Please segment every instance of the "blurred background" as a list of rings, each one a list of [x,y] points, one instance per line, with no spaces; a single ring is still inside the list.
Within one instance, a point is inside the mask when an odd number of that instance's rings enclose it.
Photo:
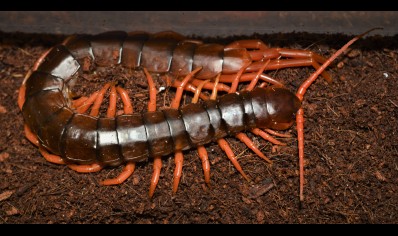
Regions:
[[[398,11],[392,11],[0,11],[0,31],[11,32],[64,34],[83,33],[94,34],[111,30],[135,31],[139,30],[151,33],[167,30],[175,31],[187,36],[196,35],[214,37],[222,37],[236,35],[251,35],[255,33],[263,34],[268,33],[303,32],[314,33],[341,33],[350,35],[361,33],[373,27],[384,27],[376,33],[385,36],[390,36],[398,34]]]

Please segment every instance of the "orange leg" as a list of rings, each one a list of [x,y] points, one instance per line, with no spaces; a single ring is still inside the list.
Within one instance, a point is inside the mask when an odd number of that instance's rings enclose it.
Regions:
[[[157,156],[155,157],[154,158],[154,164],[153,169],[154,171],[151,180],[149,191],[149,197],[152,198],[157,185],[159,180],[162,163],[161,156]],[[143,68],[145,74],[148,81],[149,93],[148,111],[156,111],[156,88],[152,77],[149,73],[146,68]]]
[[[25,124],[24,127],[25,135],[28,140],[36,146],[39,146],[39,141],[36,134],[33,133],[27,124]]]
[[[279,60],[279,59],[272,60],[267,68],[267,70],[274,70],[278,69],[295,67],[312,66],[316,69],[320,67],[319,63],[317,62],[312,58],[299,58],[295,59],[283,59]],[[253,62],[247,69],[248,72],[256,71],[261,67],[262,63],[260,62]],[[330,75],[325,71],[321,75],[326,79],[328,83],[332,83],[332,79]]]
[[[54,155],[49,153],[45,148],[40,145],[39,146],[39,150],[40,152],[47,161],[52,163],[59,164],[65,164],[65,163],[60,156]]]
[[[93,163],[93,164],[82,165],[78,164],[72,164],[68,165],[69,168],[77,172],[84,173],[88,173],[97,172],[103,169],[103,166],[97,163]]]
[[[152,176],[149,191],[149,197],[152,198],[154,194],[154,192],[158,183],[160,175],[160,173],[162,166],[162,161],[160,156],[156,156],[158,157],[154,157],[154,162],[153,167],[154,171]]]
[[[96,98],[92,108],[91,107],[90,115],[93,116],[98,116],[100,107],[103,101],[104,97],[104,96],[106,92],[110,86],[112,84],[108,83],[103,86],[103,87],[99,92]]]
[[[125,114],[132,114],[133,112],[133,107],[130,100],[128,93],[126,90],[120,87],[117,87],[116,89],[120,96],[122,100],[123,104],[124,115]]]
[[[173,189],[173,193],[176,193],[178,188],[179,183],[182,175],[183,159],[183,154],[181,151],[177,151],[175,154],[175,167],[174,174]]]
[[[221,138],[222,139],[217,140],[218,144],[221,148],[226,154],[227,156],[238,171],[247,181],[250,181],[250,179],[244,172],[237,160],[236,157],[228,143],[227,143],[225,139]]]
[[[251,130],[252,133],[256,135],[260,136],[264,139],[274,144],[279,145],[286,146],[286,144],[279,141],[275,139],[264,131],[258,128],[255,128]]]
[[[232,93],[233,93],[237,91],[238,85],[240,81],[240,79],[243,73],[246,69],[251,63],[246,63],[238,72],[235,76],[234,74],[234,78],[232,78],[232,82],[231,89],[227,92]]]
[[[17,103],[18,103],[18,106],[22,112],[22,108],[25,101],[26,87],[27,86],[23,83],[20,88],[19,91]]]
[[[259,70],[257,73],[257,74],[254,78],[246,88],[247,91],[249,91],[253,90],[258,81],[258,80],[260,76],[263,72],[270,62],[270,60],[268,59]]]
[[[116,113],[116,112],[117,94],[115,85],[112,85],[111,88],[109,99],[109,103],[107,111],[107,117],[110,118],[115,117]]]
[[[273,135],[280,137],[290,138],[292,136],[289,134],[285,134],[279,133],[273,130],[269,129],[265,129],[263,130]]]
[[[169,87],[170,86],[177,88],[181,86],[182,85],[182,81],[178,80],[171,80],[170,78],[166,76],[166,80]],[[184,88],[187,91],[189,91],[193,93],[197,90],[195,86],[192,84],[191,83],[187,83]],[[201,99],[206,100],[209,98],[201,92],[200,97]]]
[[[176,193],[178,188],[179,183],[182,175],[183,159],[184,159],[183,154],[181,151],[176,151],[175,154],[175,164],[176,164],[174,172],[173,191],[173,193]],[[180,106],[180,103],[184,89],[187,84],[194,74],[198,72],[202,68],[197,68],[197,69],[193,71],[185,77],[181,83],[177,88],[176,96],[174,98],[171,104],[171,108],[176,109]],[[202,81],[202,82],[195,90],[195,97],[194,95],[193,101],[197,101],[201,93],[201,89],[203,86],[207,81]]]
[[[106,91],[109,87],[111,83],[108,83],[99,91],[94,92],[89,98],[83,97],[78,99],[74,101],[73,105],[76,109],[78,113],[84,113],[89,109],[92,104],[93,106],[91,110],[90,115],[95,116],[99,115],[99,106],[100,108],[102,101],[103,103],[103,98]],[[94,164],[88,164],[84,165],[80,164],[69,164],[68,167],[73,170],[77,172],[84,173],[88,173],[97,172],[103,169],[103,166],[97,163],[92,163]]]
[[[127,163],[121,173],[115,178],[111,179],[107,179],[103,181],[100,182],[101,185],[117,185],[122,183],[132,175],[135,169],[135,164],[134,162],[130,162],[128,163]]]
[[[204,172],[204,176],[205,182],[209,187],[210,185],[210,163],[208,157],[207,151],[203,145],[201,145],[197,147],[198,153],[202,163],[202,167]],[[201,94],[201,91],[203,87],[209,80],[205,80],[200,83],[196,90],[194,98],[192,99],[192,103],[197,103],[199,99],[198,93],[199,94]],[[209,99],[215,100],[217,95],[217,87],[220,76],[220,73],[216,78],[214,84],[212,85],[214,85],[211,97]]]
[[[145,74],[148,82],[149,92],[149,100],[150,98],[148,105],[148,111],[156,111],[156,95],[157,93],[155,85],[152,77],[149,73],[146,68],[143,68]]]
[[[235,137],[237,138],[244,143],[253,151],[259,156],[266,161],[271,164],[272,164],[272,161],[265,156],[254,144],[253,142],[246,134],[242,133],[238,133]]]
[[[245,134],[241,132],[237,134],[234,136],[244,143],[259,156],[269,163],[272,163],[272,161],[267,158],[254,144],[252,140]],[[259,71],[258,71],[256,76],[252,81],[250,84],[246,89],[246,90],[251,91],[254,87],[256,84],[260,74],[261,74],[269,62],[269,59]],[[230,91],[228,92],[231,93],[235,93],[237,88],[237,84],[236,86],[232,86]],[[233,83],[237,83],[239,82],[239,78],[237,76],[236,78],[233,82]]]
[[[217,94],[218,90],[216,86],[215,86],[212,91],[212,93],[209,99],[214,100],[216,100],[217,96]],[[222,75],[220,73],[216,78],[214,84],[217,85],[218,85],[220,76]]]
[[[77,99],[72,101],[72,107],[76,108],[79,107],[85,103],[83,102],[86,102],[88,98],[89,97],[82,96],[84,97],[81,97]]]
[[[204,171],[204,176],[205,182],[209,187],[210,185],[210,164],[207,151],[204,146],[199,146],[197,147],[199,158],[201,159],[203,171]]]
[[[97,90],[96,92],[95,92],[79,106],[77,107],[75,107],[78,113],[85,113],[90,107],[94,102],[96,99],[99,93]]]
[[[226,92],[230,91],[230,87],[228,85],[221,83],[220,83],[216,85],[210,81],[203,86],[203,89],[211,90],[215,87],[216,87],[218,91],[222,91]],[[195,86],[200,86],[198,85],[204,81],[201,79],[192,79],[191,83]]]
[[[172,102],[171,105],[172,108],[178,108],[180,103],[181,97],[182,99],[182,94],[184,90],[185,85],[186,85],[193,76],[195,74],[203,68],[199,67],[198,67],[185,77],[182,82],[177,88],[176,94],[175,97]],[[197,90],[196,88],[195,92]]]
[[[183,90],[189,91],[193,93],[197,93],[197,86],[198,86],[203,83],[203,79],[196,79],[193,77],[196,73],[202,69],[202,67],[198,67],[193,71],[189,74],[185,76],[183,80],[172,79],[168,76],[167,75],[164,77],[166,82],[168,86],[171,86],[177,88],[176,96],[178,97],[183,95],[182,94]],[[204,89],[207,89],[212,90],[215,86],[219,91],[223,91],[228,92],[230,89],[230,87],[224,84],[217,84],[210,82],[209,82],[202,85]],[[207,100],[209,99],[205,94],[201,93],[200,94],[200,98],[203,100]]]
[[[260,79],[271,84],[283,87],[284,85],[280,82],[265,74],[260,74],[259,79]],[[242,74],[240,78],[239,77],[239,82],[249,82],[253,80],[258,74],[257,72],[249,72],[251,73],[246,73]],[[220,80],[220,82],[227,83],[233,83],[233,82],[236,77],[235,75],[221,75]]]
[[[247,68],[246,72],[250,72],[257,71],[261,67],[261,63],[256,62],[265,59],[270,59],[272,60],[268,68],[270,70],[272,70],[290,67],[308,66],[312,66],[316,69],[320,68],[319,67],[319,63],[323,63],[327,60],[325,58],[313,52],[306,50],[295,49],[275,48],[269,48],[260,40],[238,40],[226,46],[226,48],[239,48],[256,49],[248,51],[251,57],[254,62]],[[330,83],[332,80],[330,76],[326,71],[322,71],[322,76]],[[287,59],[278,59],[282,57]]]
[[[247,181],[250,181],[249,177],[246,175],[238,162],[232,150],[224,138],[217,140],[218,144],[225,153],[235,167]],[[202,162],[208,160],[207,152],[203,146],[202,145],[201,149],[198,149],[199,154],[200,158],[201,156]],[[214,88],[211,97],[212,100],[216,99],[217,92],[217,88],[215,86]],[[206,162],[202,165],[208,165],[209,167],[208,176],[210,173],[210,164],[209,166]],[[205,174],[205,182],[206,180],[206,168],[208,167],[204,167]],[[219,75],[216,80],[217,82],[219,79]],[[235,90],[238,87],[236,86]]]
[[[115,117],[116,113],[117,94],[119,94],[123,103],[123,107],[125,115],[126,114],[131,114],[133,113],[133,109],[128,94],[128,92],[122,88],[118,87],[116,89],[115,85],[112,85],[110,93],[108,110],[107,111],[107,117]],[[134,172],[136,164],[133,162],[128,162],[125,166],[122,171],[117,177],[110,179],[104,179],[106,180],[100,182],[101,185],[117,185],[122,183],[130,177]]]
[[[193,103],[197,103],[199,99],[201,92],[202,89],[204,85],[210,81],[209,78],[208,80],[204,80],[198,85],[196,90],[195,93],[195,94],[191,102]],[[175,109],[179,109],[177,108],[179,107],[175,108]]]

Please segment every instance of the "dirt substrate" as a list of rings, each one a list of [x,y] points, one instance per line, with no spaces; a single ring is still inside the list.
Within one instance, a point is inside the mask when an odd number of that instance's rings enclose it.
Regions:
[[[177,194],[171,194],[175,159],[171,156],[164,157],[160,179],[153,198],[147,197],[153,166],[151,159],[138,164],[132,177],[122,184],[115,186],[100,186],[98,181],[117,175],[123,167],[108,168],[96,173],[85,174],[77,173],[66,166],[49,163],[42,157],[37,148],[25,138],[23,130],[23,117],[17,105],[18,88],[28,70],[45,50],[63,40],[66,36],[10,33],[0,33],[0,222],[13,224],[26,223],[194,223],[247,223],[251,224],[280,223],[398,223],[398,63],[398,37],[371,36],[356,42],[346,54],[339,57],[328,71],[334,79],[330,85],[320,78],[308,89],[303,105],[305,113],[305,199],[300,207],[299,200],[298,154],[295,125],[287,131],[292,138],[277,138],[288,145],[271,152],[272,144],[252,134],[248,134],[267,156],[274,161],[272,166],[261,159],[234,137],[226,138],[237,155],[242,168],[252,179],[251,183],[244,180],[218,146],[214,143],[206,145],[211,165],[211,187],[205,186],[201,162],[195,150],[183,152],[185,159],[182,178]],[[237,39],[258,38],[274,47],[305,48],[328,57],[353,37],[345,35],[293,33],[287,34],[257,35],[206,39],[207,42],[227,43]],[[269,71],[269,75],[281,81],[293,92],[314,70],[310,66]],[[148,97],[145,81],[129,82],[134,90],[130,92],[136,111],[145,110]],[[159,91],[157,103],[160,108],[168,106],[174,95],[174,89]],[[185,93],[184,102],[188,102],[191,97],[191,93]],[[159,89],[162,85],[157,77],[155,81]],[[116,69],[113,78],[118,77]]]

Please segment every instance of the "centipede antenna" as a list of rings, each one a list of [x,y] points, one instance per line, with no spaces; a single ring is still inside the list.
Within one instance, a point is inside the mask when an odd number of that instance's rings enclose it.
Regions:
[[[297,97],[302,101],[305,93],[308,88],[324,70],[340,55],[350,46],[356,41],[365,35],[371,32],[372,31],[379,29],[384,29],[382,28],[373,28],[355,37],[348,42],[336,52],[326,61],[322,64],[322,66],[318,69],[305,81],[303,83],[299,88],[297,93],[296,94]]]

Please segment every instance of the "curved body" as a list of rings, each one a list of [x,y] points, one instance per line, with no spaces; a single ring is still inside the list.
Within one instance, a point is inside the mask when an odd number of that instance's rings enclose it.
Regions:
[[[240,68],[225,64],[232,61],[242,63],[248,58],[240,56],[232,57],[230,52],[221,50],[223,46],[211,44],[201,44],[189,41],[177,41],[175,34],[171,37],[163,35],[161,40],[144,33],[129,34],[122,32],[111,32],[94,36],[82,36],[69,38],[66,42],[51,49],[38,67],[24,82],[25,88],[25,101],[22,107],[22,111],[25,121],[33,133],[37,135],[40,144],[52,153],[61,156],[64,162],[82,164],[98,163],[115,166],[130,161],[137,161],[150,157],[164,155],[202,145],[226,136],[257,127],[262,128],[288,128],[277,124],[287,124],[291,125],[300,106],[300,102],[294,94],[283,88],[270,87],[266,89],[257,88],[250,92],[246,91],[224,95],[215,100],[210,100],[195,104],[190,104],[179,108],[138,114],[126,114],[110,118],[101,118],[78,113],[70,106],[71,102],[69,95],[71,78],[81,69],[85,58],[90,58],[97,64],[104,66],[120,63],[128,67],[147,67],[151,72],[162,73],[187,73],[197,66],[203,66],[203,77],[216,75],[221,70],[216,62],[222,60],[221,66],[230,68],[232,72]],[[181,68],[178,72],[172,68]],[[242,48],[236,51],[243,52]]]
[[[210,165],[204,144],[216,141],[232,163],[245,179],[250,180],[239,164],[232,150],[223,137],[233,135],[242,141],[260,157],[271,163],[242,131],[248,130],[277,145],[286,145],[270,137],[259,128],[268,128],[268,132],[282,136],[271,129],[280,130],[289,128],[296,119],[299,160],[300,184],[300,201],[304,200],[304,113],[301,103],[307,90],[320,74],[331,83],[331,78],[324,70],[354,42],[374,29],[371,29],[349,41],[328,59],[307,50],[268,48],[259,40],[238,40],[226,46],[215,44],[204,44],[198,41],[186,40],[180,35],[172,32],[165,32],[153,35],[140,32],[128,33],[117,31],[91,36],[72,36],[42,55],[25,78],[19,90],[18,103],[25,120],[25,136],[38,147],[45,159],[53,163],[64,164],[79,172],[95,172],[108,165],[115,166],[126,163],[124,170],[118,177],[101,181],[103,185],[120,184],[134,172],[135,162],[152,156],[154,160],[153,172],[149,193],[152,198],[159,179],[162,164],[160,156],[175,153],[175,164],[173,192],[176,193],[181,176],[183,159],[182,150],[196,147],[201,160],[206,184],[210,184]],[[92,63],[101,66],[110,66],[118,64],[134,69],[143,69],[148,81],[149,93],[148,112],[134,114],[127,91],[108,82],[101,90],[94,93],[89,97],[73,100],[70,93],[79,72],[89,71]],[[300,85],[296,94],[291,93],[279,82],[263,74],[264,70],[278,69],[298,66],[312,66],[317,70]],[[170,108],[156,112],[156,89],[149,72],[170,75],[176,78],[186,75],[183,81],[175,80],[177,91]],[[216,81],[209,86],[213,91],[209,101],[206,96],[203,102],[197,103],[203,85],[217,75]],[[98,115],[104,94],[111,87],[107,117],[101,119]],[[191,104],[179,108],[183,89],[196,92]],[[123,102],[124,115],[116,115],[116,92],[120,95]],[[200,81],[197,87],[184,88],[193,75]],[[255,89],[259,77],[274,85],[263,89],[261,85]],[[251,81],[244,91],[236,92],[240,81]],[[218,80],[231,83],[231,87],[218,88]],[[227,91],[227,95],[215,98],[218,90]],[[89,115],[85,115],[86,105],[90,106],[95,102]]]
[[[106,165],[117,165],[129,161],[138,161],[151,156],[167,155],[176,151],[188,149],[214,141],[226,136],[255,128],[273,128],[276,123],[288,123],[294,120],[294,115],[301,104],[294,94],[285,89],[270,87],[266,89],[257,88],[250,92],[246,91],[224,95],[215,100],[208,100],[200,103],[188,104],[178,109],[166,109],[159,111],[120,115],[113,118],[100,118],[78,113],[68,106],[68,102],[62,91],[64,84],[63,80],[52,75],[36,71],[27,82],[27,98],[22,110],[26,123],[37,136],[40,141],[41,145],[53,153],[62,157],[66,162],[71,163],[87,164],[97,162]],[[282,108],[286,111],[286,117],[281,117],[279,113]],[[39,88],[36,78],[43,82]]]

